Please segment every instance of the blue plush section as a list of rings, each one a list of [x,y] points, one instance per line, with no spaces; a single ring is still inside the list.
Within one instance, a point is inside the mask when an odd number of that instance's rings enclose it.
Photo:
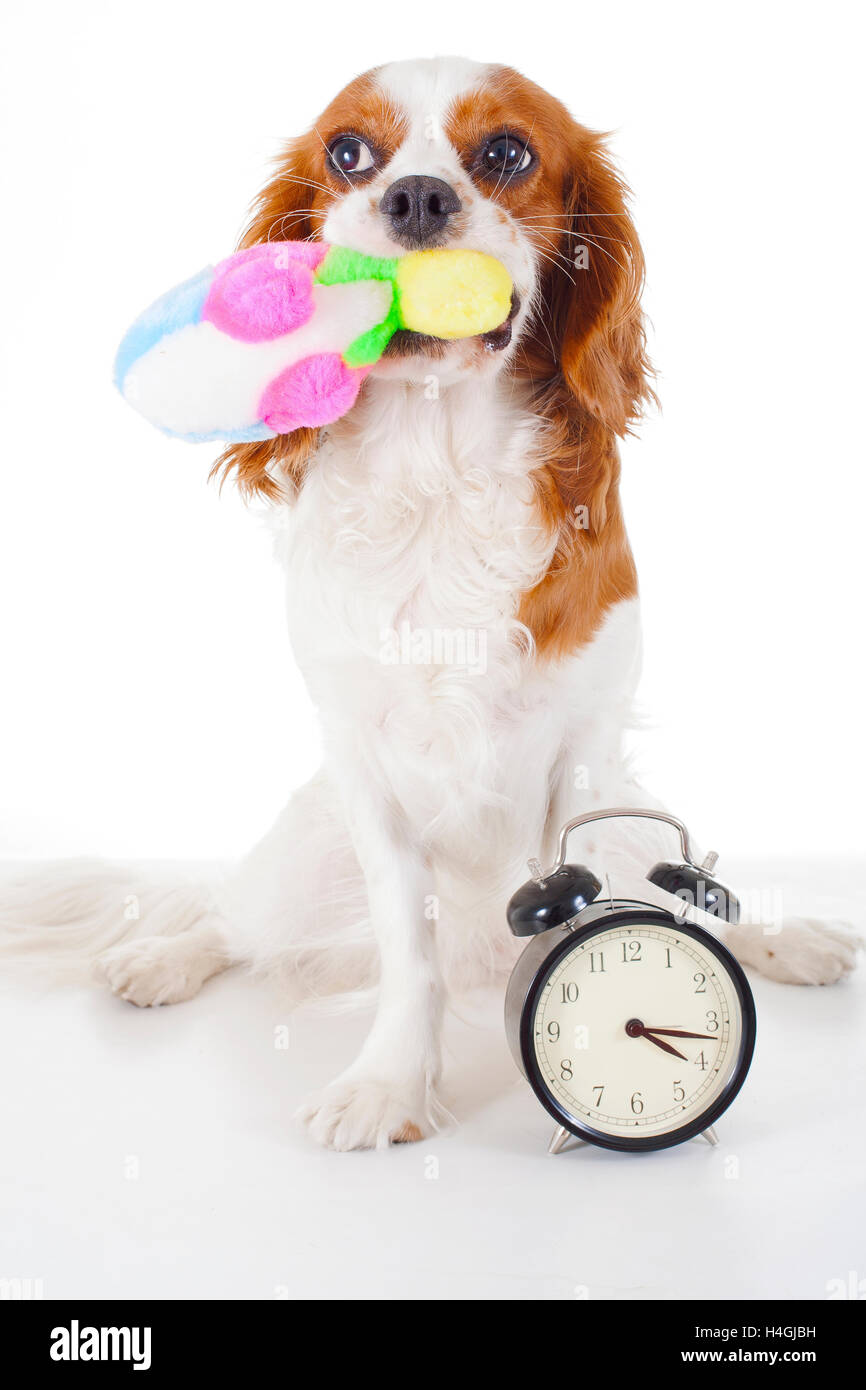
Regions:
[[[164,294],[139,316],[124,336],[115,359],[114,382],[122,392],[124,378],[131,366],[160,340],[192,323],[199,321],[214,275],[214,267],[208,267],[200,273]],[[223,436],[206,436],[212,438]]]
[[[249,442],[256,442],[277,437],[274,431],[261,421],[234,431],[216,431],[208,433],[181,433],[159,427],[162,432],[170,437],[182,440],[186,442],[221,442],[227,444]]]

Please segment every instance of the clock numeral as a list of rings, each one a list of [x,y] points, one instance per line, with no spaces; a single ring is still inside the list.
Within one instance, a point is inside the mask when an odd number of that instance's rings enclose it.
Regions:
[[[597,958],[595,953],[590,953],[590,973],[606,973],[604,963],[604,952],[599,952]],[[596,958],[600,964],[596,967]]]
[[[560,1078],[563,1080],[571,1080],[573,1077],[572,1064],[570,1059],[562,1059],[560,1066]]]
[[[711,1033],[718,1031],[719,1027],[718,1015],[716,1011],[710,1009],[706,1014],[707,1023],[706,1024],[707,1031]]]
[[[692,977],[697,986],[695,990],[695,994],[706,993],[706,976],[703,972],[698,972]]]
[[[671,951],[669,947],[666,950],[666,968],[672,968],[671,955]]]
[[[697,1066],[703,1071],[707,1070],[708,1064],[704,1056],[703,1049],[693,1064]]]
[[[579,989],[577,984],[573,982],[567,984],[563,982],[561,986],[562,993],[561,998],[561,1003],[568,1003],[577,1002],[579,995]]]
[[[622,943],[622,960],[625,964],[631,961],[637,961],[641,959],[641,942],[637,941],[624,941]]]
[[[595,1108],[600,1108],[605,1088],[603,1085],[597,1085],[592,1087],[592,1089],[595,1094],[594,1104]]]
[[[641,1093],[635,1092],[632,1096],[630,1101],[631,1109],[634,1114],[642,1114],[644,1109],[644,1104]]]
[[[547,1029],[548,1037],[551,1042],[556,1042],[560,1036],[560,1027],[559,1023],[555,1021],[548,1022]]]
[[[685,1091],[680,1080],[673,1081],[673,1097],[676,1102],[682,1102],[685,1098]]]

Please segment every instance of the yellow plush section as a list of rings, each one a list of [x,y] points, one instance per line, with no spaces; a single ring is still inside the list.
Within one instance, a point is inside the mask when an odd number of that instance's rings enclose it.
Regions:
[[[399,260],[396,272],[400,317],[405,328],[445,339],[457,339],[470,337],[495,329],[507,319],[511,304],[512,284],[509,274],[499,261],[485,254],[471,250],[442,248],[408,253]]]

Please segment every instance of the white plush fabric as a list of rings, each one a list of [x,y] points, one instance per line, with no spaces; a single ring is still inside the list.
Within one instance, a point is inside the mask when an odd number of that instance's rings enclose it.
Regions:
[[[316,353],[342,353],[356,337],[369,330],[385,316],[391,300],[391,286],[377,280],[330,286],[313,286],[314,315],[303,327],[270,342],[250,343],[233,339],[207,321],[189,325],[159,341],[132,366],[123,381],[123,395],[130,404],[155,425],[178,435],[231,435],[259,422],[259,402],[266,385],[288,366]]]

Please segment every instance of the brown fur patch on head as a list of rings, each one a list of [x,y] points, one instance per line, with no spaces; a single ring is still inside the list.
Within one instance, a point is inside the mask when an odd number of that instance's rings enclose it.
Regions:
[[[307,133],[289,142],[278,157],[274,173],[253,204],[250,221],[239,242],[239,250],[262,242],[318,239],[331,204],[351,188],[328,159],[327,148],[337,135],[348,133],[358,135],[388,157],[398,145],[404,130],[404,120],[379,85],[374,70],[351,81],[326,109]],[[228,446],[211,471],[222,480],[233,474],[243,494],[274,498],[295,493],[300,486],[307,466],[317,446],[319,430],[299,429],[271,440]]]
[[[627,189],[612,164],[601,135],[578,124],[560,102],[510,68],[496,68],[479,87],[453,104],[447,131],[482,193],[503,205],[537,249],[543,270],[532,321],[521,337],[514,369],[527,385],[534,406],[548,423],[544,463],[536,474],[539,508],[558,540],[555,556],[544,579],[522,599],[519,613],[544,654],[561,657],[592,638],[613,603],[636,594],[636,577],[618,497],[619,467],[616,438],[628,432],[652,394],[640,302],[645,267],[640,244],[627,207]],[[477,167],[477,151],[496,133],[505,133],[533,151],[534,161],[526,173],[496,178]]]

